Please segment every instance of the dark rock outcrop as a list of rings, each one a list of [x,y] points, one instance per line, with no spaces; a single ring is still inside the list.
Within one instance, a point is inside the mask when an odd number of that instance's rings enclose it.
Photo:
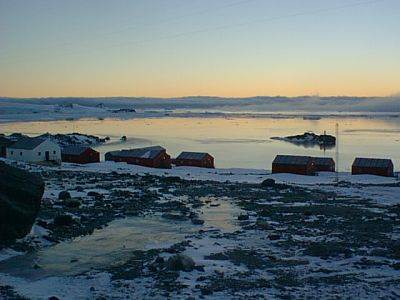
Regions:
[[[195,267],[195,263],[193,259],[190,257],[186,255],[180,254],[178,254],[171,257],[167,260],[166,265],[167,269],[173,271],[184,271],[188,272],[192,271]]]
[[[305,133],[300,135],[296,135],[284,137],[271,137],[272,140],[279,140],[288,142],[306,147],[318,146],[328,148],[333,148],[336,144],[336,137],[331,135],[324,134],[320,135],[311,132],[307,132]]]
[[[44,190],[45,185],[41,177],[24,170],[14,167],[8,165],[0,161],[0,241],[12,240],[23,237],[29,233],[40,209],[41,200]]]
[[[55,217],[53,222],[55,226],[69,226],[73,224],[73,219],[70,215],[66,215],[62,214],[64,215],[59,215]]]
[[[261,184],[262,186],[267,187],[275,187],[276,184],[274,179],[268,178],[264,180]]]
[[[72,198],[71,197],[70,193],[67,191],[61,191],[58,196],[59,201],[60,200],[64,200]]]

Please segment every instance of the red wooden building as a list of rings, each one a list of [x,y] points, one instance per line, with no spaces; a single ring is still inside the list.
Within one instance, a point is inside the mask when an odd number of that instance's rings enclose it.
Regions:
[[[68,146],[61,150],[61,157],[63,162],[78,163],[78,164],[95,163],[100,161],[100,153],[96,151],[89,147],[79,146]]]
[[[107,152],[105,155],[105,161],[125,162],[129,164],[141,165],[142,166],[157,168],[171,168],[171,157],[166,153],[166,149],[160,146],[154,146],[150,147],[132,149]]]
[[[368,174],[382,176],[390,177],[394,176],[393,168],[394,169],[392,161],[389,159],[364,158],[355,158],[352,167],[352,174]]]
[[[315,175],[314,161],[312,157],[306,156],[282,155],[277,155],[272,164],[272,173],[288,173],[304,175]]]
[[[208,168],[215,168],[214,163],[214,157],[209,154],[210,153],[196,152],[182,152],[177,158],[173,160],[173,163],[177,166],[190,166]]]
[[[321,172],[323,171],[328,172],[335,172],[335,163],[333,159],[328,157],[313,157],[314,163],[314,170],[317,172]]]

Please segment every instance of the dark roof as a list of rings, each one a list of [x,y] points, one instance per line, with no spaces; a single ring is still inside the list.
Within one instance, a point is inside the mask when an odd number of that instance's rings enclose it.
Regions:
[[[166,149],[160,146],[153,146],[151,147],[139,148],[108,152],[110,154],[113,156],[124,157],[141,158],[152,159],[156,157],[160,152],[165,150]]]
[[[71,145],[69,146],[68,146],[63,149],[62,150],[62,154],[71,155],[79,155],[83,153],[88,149],[92,149],[89,147],[81,146]]]
[[[274,164],[296,165],[307,165],[312,158],[308,156],[304,156],[284,155],[277,155],[274,160],[273,163]]]
[[[332,158],[326,157],[313,157],[314,163],[317,165],[330,165],[335,164],[334,160]]]
[[[9,146],[14,143],[14,142],[2,136],[0,136],[0,145],[7,146]]]
[[[392,161],[390,159],[386,159],[368,158],[355,158],[354,163],[353,161],[353,166],[362,167],[368,167],[372,168],[376,167],[380,168],[384,168],[388,167],[392,165]]]
[[[21,149],[30,150],[34,149],[45,141],[46,141],[46,139],[37,137],[35,138],[31,138],[27,137],[29,138],[23,138],[19,140],[8,148],[17,149]]]
[[[175,159],[185,159],[196,160],[200,160],[204,158],[209,153],[199,152],[183,152]]]

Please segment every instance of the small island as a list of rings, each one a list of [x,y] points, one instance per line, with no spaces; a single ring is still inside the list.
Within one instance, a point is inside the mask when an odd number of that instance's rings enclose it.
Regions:
[[[277,140],[289,142],[294,144],[299,145],[306,147],[320,146],[322,148],[330,148],[335,147],[336,143],[336,137],[331,135],[328,135],[325,133],[321,135],[316,134],[312,132],[306,132],[303,134],[284,137],[271,137],[272,140]]]

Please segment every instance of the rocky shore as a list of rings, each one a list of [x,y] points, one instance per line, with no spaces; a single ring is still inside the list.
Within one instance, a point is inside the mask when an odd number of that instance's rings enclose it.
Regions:
[[[165,246],[130,249],[120,253],[118,259],[78,274],[64,276],[86,283],[78,288],[90,299],[150,298],[163,299],[267,299],[271,297],[282,299],[301,299],[313,297],[342,298],[370,298],[375,296],[396,297],[400,283],[397,273],[400,268],[400,245],[397,238],[400,218],[400,205],[383,206],[371,200],[350,196],[340,196],[323,186],[312,189],[276,183],[270,179],[258,184],[188,180],[172,177],[130,174],[67,171],[42,167],[35,167],[47,184],[36,226],[42,229],[39,233],[0,247],[26,253],[0,262],[0,297],[21,297],[39,299],[35,291],[31,294],[3,274],[14,271],[10,260],[18,260],[31,253],[50,249],[56,245],[71,245],[80,236],[89,236],[107,229],[110,223],[123,219],[144,220],[149,217],[156,217],[158,222],[167,226],[178,226],[182,238]],[[24,266],[38,277],[48,267],[39,263]],[[91,280],[100,274],[109,274],[107,288]],[[56,288],[40,296],[64,298]],[[77,258],[67,262],[71,266],[83,263]]]
[[[39,136],[41,137],[50,139],[56,143],[61,147],[73,146],[77,145],[90,146],[94,146],[102,144],[106,142],[110,138],[102,138],[92,135],[84,134],[74,132],[76,133],[62,134],[54,134],[46,133]],[[12,142],[16,142],[21,139],[29,136],[20,133],[13,133],[9,135],[4,135],[0,134],[4,138]]]

